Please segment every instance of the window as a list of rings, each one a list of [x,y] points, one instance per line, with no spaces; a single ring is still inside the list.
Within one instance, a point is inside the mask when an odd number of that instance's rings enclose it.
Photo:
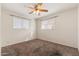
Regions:
[[[41,29],[55,29],[55,19],[51,19],[47,20],[42,20],[41,23]]]
[[[22,18],[14,16],[13,17],[13,28],[16,29],[28,29],[29,27],[29,20]]]

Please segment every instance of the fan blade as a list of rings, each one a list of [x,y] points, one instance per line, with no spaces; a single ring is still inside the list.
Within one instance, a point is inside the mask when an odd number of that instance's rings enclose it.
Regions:
[[[41,9],[38,11],[44,12],[48,12],[48,10],[42,9]]]
[[[30,12],[28,13],[31,14],[34,12],[32,11]]]
[[[43,3],[38,3],[36,4],[35,4],[34,8],[37,9],[38,9],[39,5],[41,8],[42,4]]]

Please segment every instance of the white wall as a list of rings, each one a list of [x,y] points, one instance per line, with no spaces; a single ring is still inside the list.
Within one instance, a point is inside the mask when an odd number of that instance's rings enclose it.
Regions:
[[[77,34],[78,38],[78,43],[77,41],[78,45],[78,51],[79,49],[79,4],[78,6],[78,18],[77,16],[78,20],[78,23],[77,21],[78,27],[78,36]]]
[[[0,5],[0,56],[1,54],[1,3]]]
[[[34,38],[35,38],[35,32],[34,34],[35,28],[35,23],[34,25],[35,20],[31,19],[33,20],[30,20],[30,29],[26,30],[27,29],[13,29],[12,26],[13,20],[12,22],[12,17],[9,15],[15,15],[27,18],[29,16],[24,16],[18,13],[17,13],[3,9],[2,12],[2,46],[5,46],[18,43],[21,42],[30,40]]]
[[[77,48],[77,8],[73,8],[73,9],[66,10],[62,12],[60,12],[52,15],[51,16],[57,15],[58,17],[56,18],[56,29],[55,30],[42,30],[40,29],[40,21],[47,18],[47,17],[43,17],[44,18],[36,19],[37,20],[37,38],[43,39],[43,40],[48,40],[48,41],[55,42],[55,43],[59,43],[60,44],[66,45],[71,47],[74,47]],[[49,16],[48,17],[49,17]]]

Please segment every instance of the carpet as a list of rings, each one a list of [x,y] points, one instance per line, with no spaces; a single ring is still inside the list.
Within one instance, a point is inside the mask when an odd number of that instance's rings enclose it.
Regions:
[[[18,43],[13,45],[5,46],[7,47],[2,47],[1,51],[1,55],[4,56],[79,56],[78,50],[75,48],[70,47],[59,44],[47,41],[38,39],[33,39],[35,40],[25,41],[27,42]]]

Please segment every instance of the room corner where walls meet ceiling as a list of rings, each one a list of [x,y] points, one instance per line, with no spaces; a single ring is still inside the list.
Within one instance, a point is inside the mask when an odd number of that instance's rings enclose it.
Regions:
[[[2,4],[4,9],[17,13],[27,16],[27,18],[34,19],[42,17],[55,13],[62,11],[67,9],[76,7],[77,5],[77,3],[43,3],[44,7],[43,5],[43,8],[48,10],[48,12],[44,13],[46,12],[42,12],[41,11],[40,16],[35,14],[29,14],[30,10],[31,11],[28,7],[33,5],[35,3],[11,3],[13,4],[9,3],[5,3],[3,4]]]

